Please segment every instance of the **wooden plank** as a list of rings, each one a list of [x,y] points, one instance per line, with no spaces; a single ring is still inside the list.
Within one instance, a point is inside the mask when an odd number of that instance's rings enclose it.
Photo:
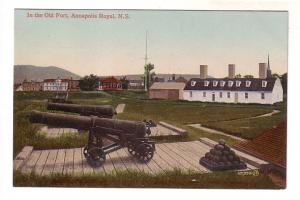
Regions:
[[[160,171],[158,172],[165,171],[173,170],[175,168],[172,166],[173,165],[169,163],[161,157],[161,156],[156,150],[154,157],[152,159],[157,165],[158,167],[159,165]]]
[[[173,170],[174,168],[181,169],[182,169],[182,167],[180,163],[169,155],[164,148],[165,147],[161,144],[158,144],[156,150],[161,157],[168,162],[171,167],[172,165]],[[184,169],[186,168],[184,167],[183,167]]]
[[[201,157],[205,155],[205,153],[209,151],[209,149],[206,149],[202,147],[195,146],[193,143],[189,142],[181,142],[177,144],[179,145],[186,149],[186,151],[190,152],[193,155],[200,158]]]
[[[129,157],[131,157],[139,170],[142,172],[147,173],[152,173],[152,172],[148,165],[143,163],[138,162],[136,158],[134,158],[126,149],[125,152],[128,156]]]
[[[57,155],[58,151],[57,148],[55,151],[55,149],[53,150],[49,150],[49,154],[43,170],[42,173],[42,175],[47,175],[52,174],[54,168]]]
[[[21,172],[26,173],[31,173],[33,170],[40,156],[42,151],[36,150],[37,151],[33,151],[27,161],[21,169]]]
[[[74,149],[66,149],[66,153],[63,172],[65,174],[71,174],[73,173],[74,165]]]
[[[180,168],[183,170],[187,169],[188,170],[195,170],[193,171],[199,170],[194,166],[192,165],[188,162],[179,154],[178,154],[172,150],[173,149],[166,147],[169,145],[165,144],[161,144],[163,150],[175,161],[180,164]]]
[[[166,146],[168,147],[173,151],[180,155],[182,158],[188,162],[198,170],[201,171],[208,171],[207,169],[199,164],[199,159],[201,159],[197,156],[193,156],[195,155],[191,154],[183,149],[182,147],[177,144],[179,143],[170,143]]]
[[[83,147],[82,150],[82,162],[83,174],[88,175],[92,174],[94,173],[94,169],[88,164],[86,159],[83,153]]]
[[[21,151],[16,157],[13,163],[14,170],[17,170],[21,168],[29,158],[33,150],[33,147],[31,146],[25,146]]]
[[[127,168],[126,167],[121,160],[116,152],[113,152],[109,153],[110,157],[116,171],[116,173],[120,172],[121,171],[127,171]]]
[[[126,153],[124,148],[121,149],[117,151],[116,152],[124,164],[126,166],[127,170],[140,172],[140,170],[137,166],[134,159],[133,158],[133,157]]]
[[[108,174],[115,174],[116,172],[113,164],[109,155],[110,154],[106,154],[106,160],[102,167],[103,167],[105,173]]]
[[[41,175],[43,170],[49,154],[50,153],[49,150],[43,150],[35,166],[34,171],[36,174]]]
[[[58,152],[55,164],[53,171],[53,173],[55,173],[62,174],[64,166],[64,164],[66,153],[65,149],[59,149]]]
[[[199,167],[201,171],[210,172],[210,170],[199,164],[199,160],[200,160],[202,154],[201,153],[197,153],[197,151],[196,151],[190,146],[188,145],[191,143],[185,142],[178,142],[180,143],[176,143],[177,147],[183,151],[184,151],[187,156],[188,156],[193,160],[197,161],[198,167]],[[206,152],[205,150],[204,152]]]
[[[74,151],[74,173],[78,174],[82,174],[83,172],[83,167],[82,148],[75,148]]]

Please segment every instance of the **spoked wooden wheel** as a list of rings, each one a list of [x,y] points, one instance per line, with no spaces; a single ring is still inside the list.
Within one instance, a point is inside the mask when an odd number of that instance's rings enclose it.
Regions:
[[[96,147],[93,147],[89,148],[85,147],[83,153],[88,163],[93,167],[99,167],[103,165],[105,163],[106,159],[106,155],[104,151],[100,148]]]
[[[127,148],[128,148],[128,152],[133,156],[137,155],[136,154],[136,152],[133,144],[129,144]]]
[[[139,144],[137,148],[136,154],[135,156],[139,162],[146,163],[150,161],[153,157],[154,153],[154,149],[152,145],[145,143],[141,143],[143,144]]]

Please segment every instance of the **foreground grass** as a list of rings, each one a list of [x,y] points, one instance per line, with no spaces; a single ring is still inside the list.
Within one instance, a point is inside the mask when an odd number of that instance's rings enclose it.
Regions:
[[[175,170],[155,175],[152,175],[145,173],[130,171],[132,172],[122,171],[117,174],[106,174],[100,173],[84,175],[68,175],[56,174],[48,176],[41,176],[33,174],[22,174],[16,170],[14,173],[14,186],[39,187],[112,187],[116,188],[120,187],[135,188],[220,188],[224,189],[228,188],[259,189],[279,189],[271,180],[269,177],[261,174],[256,176],[244,176],[240,175],[235,172],[219,172],[203,174],[191,172],[184,173],[179,170]]]

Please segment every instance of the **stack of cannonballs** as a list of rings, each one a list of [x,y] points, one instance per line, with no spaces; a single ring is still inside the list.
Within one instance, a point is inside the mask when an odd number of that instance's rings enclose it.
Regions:
[[[207,168],[213,171],[222,170],[233,170],[244,169],[248,166],[242,161],[240,159],[235,153],[233,150],[231,150],[229,146],[225,144],[225,141],[221,139],[218,144],[215,145],[214,148],[209,151],[211,152],[206,153],[205,156],[200,159],[199,163],[206,167]]]

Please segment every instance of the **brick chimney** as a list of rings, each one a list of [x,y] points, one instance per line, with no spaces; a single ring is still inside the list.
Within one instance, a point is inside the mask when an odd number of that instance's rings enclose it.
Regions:
[[[267,77],[267,63],[259,63],[259,78],[262,79],[266,79]]]
[[[208,70],[208,65],[200,65],[200,79],[206,79],[207,78]]]
[[[231,79],[235,78],[235,64],[228,64],[228,78],[232,78]]]

